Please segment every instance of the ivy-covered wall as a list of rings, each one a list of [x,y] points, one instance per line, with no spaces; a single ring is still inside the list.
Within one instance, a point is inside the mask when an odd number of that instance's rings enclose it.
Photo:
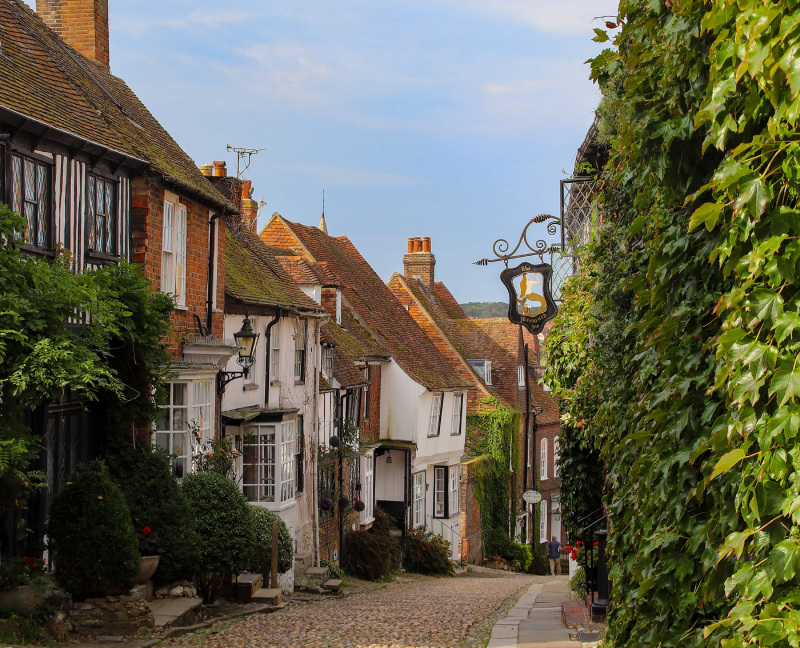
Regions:
[[[582,270],[569,287],[560,317],[573,319],[548,339],[549,368],[546,379],[560,398],[578,445],[600,454],[612,531],[610,539],[613,591],[606,645],[617,647],[672,646],[795,646],[800,644],[800,589],[795,578],[800,567],[800,406],[800,332],[800,211],[797,207],[800,155],[797,127],[800,103],[800,6],[787,0],[623,0],[608,49],[592,61],[592,75],[603,91],[598,131],[610,148],[610,160],[598,179],[598,213],[603,216],[593,241],[582,253]],[[595,41],[610,41],[606,31],[598,28]]]

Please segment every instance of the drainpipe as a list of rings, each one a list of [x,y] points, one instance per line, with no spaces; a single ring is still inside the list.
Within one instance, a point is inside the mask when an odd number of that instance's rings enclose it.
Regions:
[[[319,378],[320,368],[318,365],[318,353],[320,346],[320,334],[322,321],[317,321],[316,326],[315,369],[315,387],[313,411],[313,428],[315,432],[311,445],[313,452],[313,473],[314,477],[313,484],[313,493],[312,518],[314,526],[314,560],[316,568],[320,566],[319,529],[319,514],[318,481],[317,477],[318,473],[318,450],[319,426],[318,418],[319,396]]]
[[[524,349],[524,372],[526,397],[525,420],[525,457],[522,463],[523,467],[523,495],[528,489],[528,470],[527,463],[530,451],[530,392],[528,364],[529,360],[529,348],[526,342]],[[526,513],[529,506],[525,501]],[[531,535],[533,535],[533,531],[531,528]],[[530,517],[528,514],[528,519],[530,522]]]
[[[206,335],[211,336],[213,310],[213,296],[214,258],[216,247],[217,231],[216,220],[224,216],[224,211],[213,215],[209,218],[209,228],[210,232],[209,241],[208,274],[207,299],[207,310]]]
[[[343,403],[345,398],[347,398],[347,389],[344,396],[339,396],[339,445],[338,449],[339,461],[338,472],[339,494],[339,500],[344,494],[343,454],[344,435],[343,437],[346,416]],[[339,517],[339,564],[342,565],[344,537],[344,515],[338,500],[337,502]]]
[[[277,310],[275,318],[267,325],[265,335],[266,349],[265,390],[265,407],[269,408],[270,376],[270,371],[271,367],[270,363],[271,345],[271,330],[274,325],[277,324],[282,316],[283,310],[279,308]]]

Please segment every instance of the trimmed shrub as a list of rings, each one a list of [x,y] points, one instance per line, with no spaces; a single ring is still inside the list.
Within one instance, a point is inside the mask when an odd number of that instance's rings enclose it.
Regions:
[[[513,568],[517,571],[527,572],[531,564],[533,557],[529,546],[512,541],[507,545],[504,557],[511,563]]]
[[[408,572],[432,575],[442,575],[455,576],[454,565],[450,559],[451,553],[451,547],[449,542],[434,534],[425,527],[420,527],[409,530],[406,535],[406,547],[404,557],[404,567]]]
[[[264,574],[269,574],[271,569],[272,527],[273,521],[278,520],[278,573],[287,573],[293,566],[294,559],[293,542],[291,536],[283,520],[277,515],[259,506],[249,505],[250,514],[253,520],[255,535],[255,549],[251,565],[251,570]]]
[[[199,546],[199,587],[205,603],[213,602],[225,576],[240,573],[248,567],[253,556],[255,543],[255,530],[249,504],[234,482],[216,472],[206,472],[186,475],[182,481],[182,489],[187,501],[193,529],[202,540]]]
[[[199,569],[199,539],[190,521],[188,505],[178,482],[172,472],[169,457],[163,450],[145,443],[135,449],[127,448],[108,460],[110,473],[122,489],[131,514],[135,530],[139,531],[147,525],[156,533],[165,550],[154,576],[155,583],[167,583],[183,579],[191,580]]]
[[[53,498],[47,532],[55,566],[55,579],[60,586],[79,600],[126,593],[135,583],[139,567],[139,545],[132,523],[128,507],[121,489],[111,478],[107,467],[101,459],[81,464],[61,493]]]
[[[347,534],[341,562],[342,567],[346,573],[360,579],[374,581],[379,580],[398,570],[400,566],[401,552],[400,544],[391,532],[395,527],[394,520],[376,506],[374,524],[368,531],[352,531]]]
[[[587,594],[585,573],[583,567],[579,567],[569,581],[569,587],[575,593],[577,600],[584,600]]]

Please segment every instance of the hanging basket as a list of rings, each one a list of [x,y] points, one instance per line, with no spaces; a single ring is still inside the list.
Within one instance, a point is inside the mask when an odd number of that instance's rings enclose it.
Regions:
[[[335,435],[330,437],[329,442],[330,447],[334,448],[338,448],[340,444],[340,441],[338,436]]]
[[[356,501],[353,508],[358,512],[363,512],[365,509],[365,503],[362,501]]]
[[[334,507],[334,503],[332,499],[328,498],[323,498],[320,503],[320,508],[325,511],[331,511]]]
[[[347,497],[343,496],[341,497],[340,497],[338,501],[339,507],[340,510],[345,509],[349,507],[349,500]]]

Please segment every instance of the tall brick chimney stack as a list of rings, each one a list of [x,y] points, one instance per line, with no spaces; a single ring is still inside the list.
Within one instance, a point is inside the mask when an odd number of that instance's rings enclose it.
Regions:
[[[54,30],[67,44],[88,58],[97,61],[109,69],[110,63],[108,0],[36,0],[36,10],[47,26]]]
[[[251,180],[244,180],[242,183],[241,208],[241,219],[243,224],[247,226],[252,233],[256,234],[258,213],[258,202],[251,198],[253,192]]]
[[[410,237],[408,240],[408,251],[404,256],[403,260],[404,266],[404,276],[408,278],[415,278],[420,280],[430,293],[432,292],[434,283],[434,274],[435,258],[431,251],[431,239],[428,237]]]

